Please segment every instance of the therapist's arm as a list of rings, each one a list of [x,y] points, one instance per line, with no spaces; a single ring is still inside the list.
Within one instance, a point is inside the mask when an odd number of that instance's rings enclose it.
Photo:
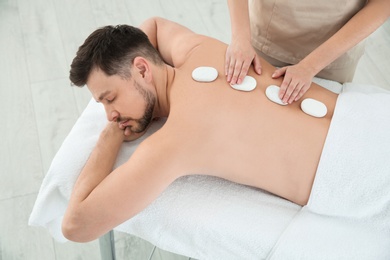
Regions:
[[[276,70],[274,77],[275,78],[285,75],[279,94],[280,98],[285,102],[292,102],[300,99],[309,88],[313,77],[328,65],[360,42],[371,34],[389,18],[390,14],[390,0],[369,0],[365,6],[357,13],[335,34],[312,52],[296,65],[286,67]]]
[[[225,61],[225,74],[229,83],[234,84],[240,84],[244,78],[246,76],[250,66],[253,62],[255,72],[261,75],[261,64],[258,56],[251,43],[251,36],[248,6],[248,0],[228,0],[228,4],[231,23],[231,42],[226,52]]]

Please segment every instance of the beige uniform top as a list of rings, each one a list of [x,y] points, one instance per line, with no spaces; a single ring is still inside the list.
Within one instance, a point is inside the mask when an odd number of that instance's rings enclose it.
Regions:
[[[339,30],[345,23],[364,7],[366,0],[329,0],[331,1],[301,0],[296,1],[290,0],[249,0],[249,14],[251,23],[252,41],[254,47],[263,54],[286,64],[296,64],[329,38]],[[357,45],[325,68],[325,70],[335,70],[344,74],[348,74],[345,70],[352,71],[352,77],[359,59],[364,51],[364,43],[362,42]],[[337,77],[330,79],[342,82],[353,80],[350,78],[338,80]],[[279,66],[277,63],[272,65]]]

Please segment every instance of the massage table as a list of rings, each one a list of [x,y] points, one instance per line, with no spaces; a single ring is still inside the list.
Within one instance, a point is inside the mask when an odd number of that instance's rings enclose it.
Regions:
[[[390,92],[374,86],[347,83],[342,85],[331,81],[315,79],[317,83],[336,93],[340,93],[321,157],[308,204],[303,207],[259,189],[246,186],[209,176],[194,175],[181,177],[171,184],[156,200],[140,213],[118,226],[114,230],[134,235],[148,241],[164,250],[197,259],[277,259],[345,259],[390,260],[390,153]],[[95,145],[99,135],[106,123],[106,118],[103,106],[91,100],[56,154],[42,184],[29,220],[29,225],[45,227],[57,241],[66,241],[61,232],[61,222],[75,181]],[[139,143],[161,127],[165,121],[161,120],[153,123],[145,136],[133,142],[123,143],[115,167],[119,166],[129,158]],[[112,232],[100,239],[103,259],[115,259]]]

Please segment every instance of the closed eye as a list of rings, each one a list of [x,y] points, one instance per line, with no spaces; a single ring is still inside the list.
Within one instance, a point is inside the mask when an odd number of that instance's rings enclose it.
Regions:
[[[106,99],[106,100],[108,104],[112,103],[115,99],[116,98],[111,98],[113,99]]]

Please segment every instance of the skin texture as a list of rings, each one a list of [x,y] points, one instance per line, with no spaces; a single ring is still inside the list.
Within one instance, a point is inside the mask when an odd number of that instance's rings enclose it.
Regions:
[[[132,77],[127,80],[116,75],[108,76],[98,69],[93,70],[88,79],[87,85],[93,97],[104,105],[109,123],[102,133],[95,148],[75,184],[63,222],[63,233],[70,240],[84,242],[95,239],[135,215],[156,199],[163,190],[176,179],[184,175],[195,174],[204,174],[216,176],[235,182],[263,189],[301,205],[307,204],[316,171],[335,106],[337,95],[314,84],[304,96],[322,101],[328,107],[328,114],[320,119],[303,114],[297,102],[287,106],[280,106],[268,100],[264,91],[269,84],[281,84],[282,79],[274,79],[270,76],[276,68],[262,60],[262,75],[257,75],[251,67],[248,74],[256,78],[258,86],[253,92],[242,92],[232,89],[224,77],[224,56],[228,45],[214,39],[193,33],[185,27],[160,18],[146,20],[141,27],[167,63],[159,67],[144,57],[136,57],[130,69]],[[128,161],[116,169],[112,170],[118,152],[123,141],[137,138],[144,133],[133,133],[134,129],[140,129],[139,119],[143,118],[149,102],[143,92],[156,99],[152,117],[169,117],[161,129],[142,142]],[[211,66],[218,70],[219,76],[213,83],[196,83],[191,77],[191,71],[200,66]]]
[[[390,17],[390,1],[386,0],[368,0],[366,5],[357,13],[336,33],[297,64],[275,69],[271,76],[276,79],[284,76],[279,96],[285,103],[291,103],[300,99],[311,86],[312,78],[328,65],[368,36],[373,32]],[[251,40],[248,9],[248,1],[236,0],[228,0],[231,21],[232,35],[232,41],[227,50],[225,60],[225,72],[228,82],[232,83],[241,82],[246,75],[250,65],[252,62],[256,73],[261,74],[262,65],[254,49],[251,44]]]

